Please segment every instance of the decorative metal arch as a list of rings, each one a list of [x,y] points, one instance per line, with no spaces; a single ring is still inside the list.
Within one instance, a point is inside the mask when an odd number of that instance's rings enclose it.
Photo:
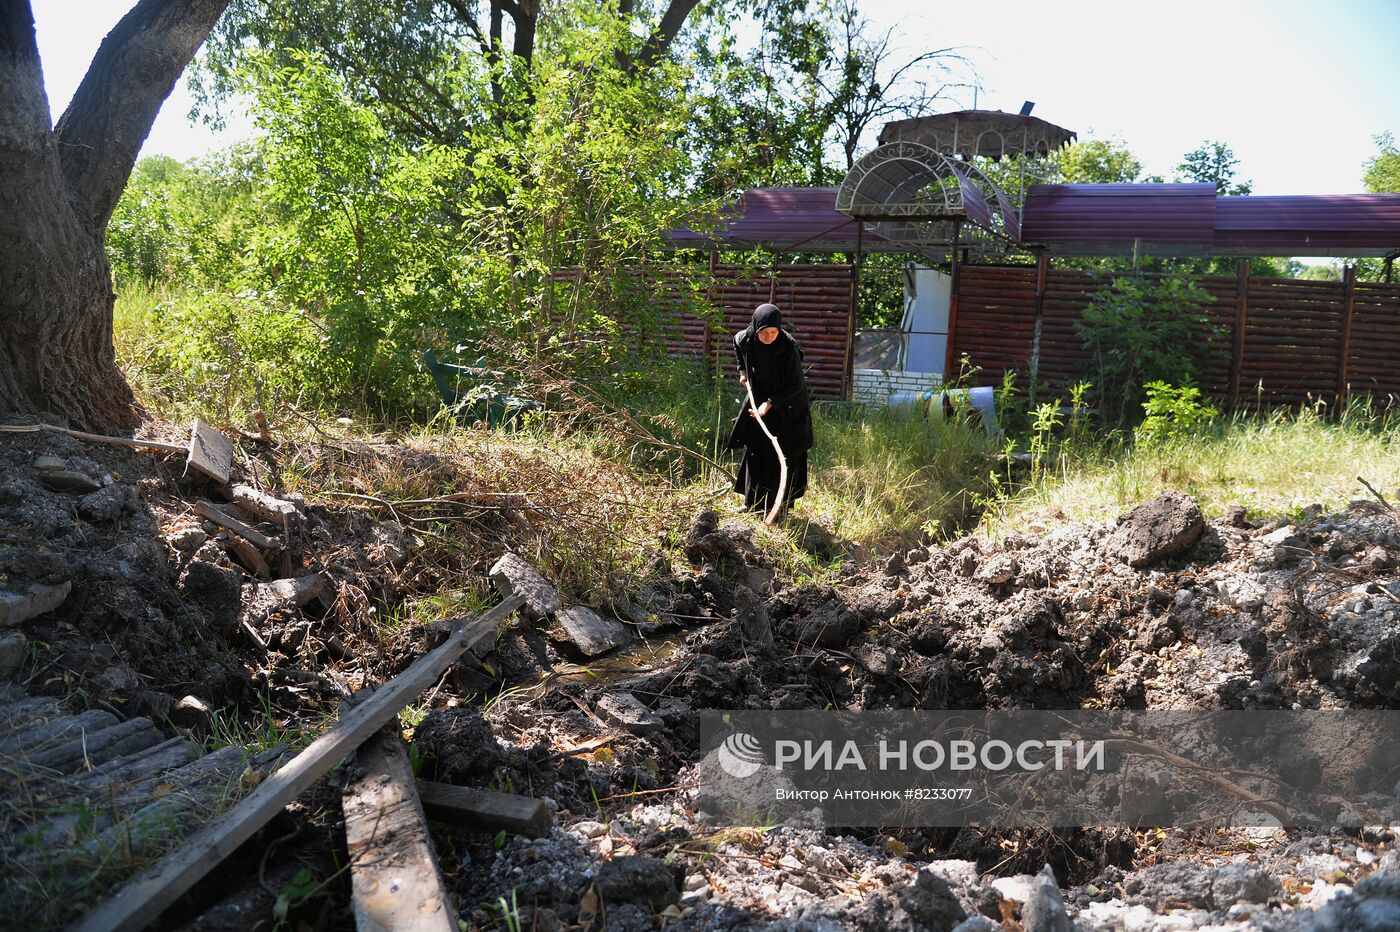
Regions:
[[[1001,252],[1020,235],[1020,217],[1012,201],[973,164],[942,154],[925,144],[907,141],[895,141],[878,146],[853,165],[838,190],[835,209],[852,217],[867,221],[879,235],[889,240],[905,243],[920,251],[951,247],[956,236],[959,247],[981,252]]]

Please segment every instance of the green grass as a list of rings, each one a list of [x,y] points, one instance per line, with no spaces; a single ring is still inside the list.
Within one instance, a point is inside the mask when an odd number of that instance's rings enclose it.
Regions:
[[[1259,416],[1230,416],[1218,418],[1198,433],[1151,445],[1134,445],[1121,439],[1101,441],[1078,455],[1062,456],[1044,479],[992,507],[982,523],[987,532],[1043,529],[1065,521],[1107,520],[1166,489],[1180,490],[1195,496],[1208,516],[1219,516],[1237,504],[1255,515],[1294,515],[1311,503],[1334,509],[1369,494],[1356,477],[1360,476],[1390,496],[1400,483],[1400,420],[1359,401],[1331,421],[1309,408]]]

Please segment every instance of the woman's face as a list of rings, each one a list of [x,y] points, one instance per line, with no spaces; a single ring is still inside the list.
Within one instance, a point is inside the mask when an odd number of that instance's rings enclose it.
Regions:
[[[757,334],[759,341],[766,345],[772,344],[777,338],[779,334],[779,328],[775,327],[766,327],[759,330]]]

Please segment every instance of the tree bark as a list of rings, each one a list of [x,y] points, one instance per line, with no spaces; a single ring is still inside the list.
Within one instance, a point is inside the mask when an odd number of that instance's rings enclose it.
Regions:
[[[134,427],[142,414],[115,360],[112,342],[113,289],[103,244],[107,224],[158,110],[229,0],[140,0],[104,41],[58,128],[52,126],[29,0],[0,0],[0,416],[39,414],[97,432]]]

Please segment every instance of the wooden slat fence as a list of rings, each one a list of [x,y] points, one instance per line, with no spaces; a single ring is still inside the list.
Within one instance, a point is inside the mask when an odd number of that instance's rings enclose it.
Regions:
[[[1205,391],[1219,401],[1247,406],[1293,405],[1321,400],[1334,404],[1350,393],[1400,395],[1400,285],[1346,282],[1324,282],[1238,276],[1200,276],[1195,280],[1212,299],[1206,310],[1217,335],[1208,352],[1199,381]],[[965,266],[960,269],[952,357],[969,356],[980,384],[996,384],[1006,370],[1028,372],[1037,312],[1036,267]],[[1050,269],[1041,308],[1040,380],[1063,387],[1088,376],[1091,360],[1075,327],[1092,294],[1107,284],[1110,277],[1082,271]]]

